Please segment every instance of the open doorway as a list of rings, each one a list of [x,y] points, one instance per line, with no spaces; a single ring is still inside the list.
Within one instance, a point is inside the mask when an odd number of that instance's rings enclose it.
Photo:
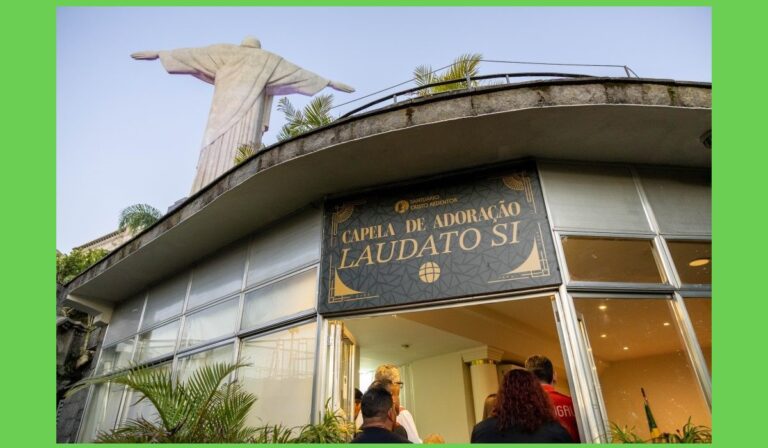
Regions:
[[[433,433],[442,435],[448,443],[469,443],[472,427],[482,419],[482,404],[489,393],[495,393],[501,376],[509,369],[522,368],[527,357],[534,354],[545,355],[553,361],[557,380],[555,386],[561,393],[570,395],[552,303],[554,296],[537,297],[405,312],[388,315],[343,318],[341,322],[356,346],[352,383],[364,392],[372,380],[377,366],[387,363],[399,366],[404,384],[401,391],[401,404],[413,414],[421,438]]]

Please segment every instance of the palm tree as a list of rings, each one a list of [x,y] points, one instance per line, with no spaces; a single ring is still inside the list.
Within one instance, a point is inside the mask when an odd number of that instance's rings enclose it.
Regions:
[[[119,223],[119,229],[124,230],[128,229],[130,232],[135,233],[152,225],[162,217],[162,213],[157,209],[147,204],[134,204],[122,210],[120,214]]]
[[[418,91],[415,95],[422,96],[426,96],[434,94],[458,89],[467,88],[466,78],[476,76],[479,71],[479,65],[483,55],[476,53],[467,53],[457,57],[447,71],[440,75],[435,74],[430,65],[423,65],[417,66],[414,70],[414,75],[416,86],[423,86],[438,82],[453,80],[464,80],[459,82],[426,88]],[[471,81],[471,86],[476,86],[479,84],[475,81]]]
[[[277,109],[284,113],[287,122],[281,129],[277,139],[281,141],[300,135],[312,129],[330,124],[335,119],[330,113],[333,103],[333,94],[324,94],[315,97],[305,106],[303,110],[296,110],[287,97],[283,97],[278,103]]]
[[[136,367],[123,372],[84,380],[68,392],[67,397],[91,384],[115,383],[127,386],[141,394],[140,400],[150,400],[158,416],[151,420],[140,417],[128,420],[120,427],[109,432],[102,432],[97,437],[97,442],[116,443],[249,443],[257,435],[258,429],[245,426],[246,416],[256,400],[256,396],[243,390],[239,383],[226,381],[233,372],[244,365],[238,364],[217,363],[200,367],[185,381],[174,381],[170,368]]]
[[[256,154],[255,145],[251,144],[242,144],[237,148],[237,152],[234,158],[234,163],[237,165],[243,162],[251,157]]]

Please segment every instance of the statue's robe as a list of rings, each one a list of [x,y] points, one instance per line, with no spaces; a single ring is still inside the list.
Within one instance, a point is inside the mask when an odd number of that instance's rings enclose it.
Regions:
[[[269,113],[274,95],[301,94],[311,96],[328,86],[329,80],[299,67],[272,53],[252,47],[224,44],[220,44],[201,48],[179,49],[159,52],[159,56],[165,69],[171,74],[188,74],[215,86],[212,104],[204,136],[196,173],[191,192],[194,193],[234,166],[234,159],[239,146],[245,144],[252,145],[256,149],[260,148],[262,135],[268,124]]]

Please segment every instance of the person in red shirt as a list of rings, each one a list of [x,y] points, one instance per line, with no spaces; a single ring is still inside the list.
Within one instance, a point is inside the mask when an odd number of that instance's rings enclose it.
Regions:
[[[549,397],[555,409],[555,412],[563,427],[567,430],[574,442],[580,442],[578,429],[572,400],[569,396],[556,391],[553,385],[556,380],[555,374],[551,360],[545,356],[539,355],[532,355],[525,362],[525,368],[536,376],[539,380],[544,390]]]

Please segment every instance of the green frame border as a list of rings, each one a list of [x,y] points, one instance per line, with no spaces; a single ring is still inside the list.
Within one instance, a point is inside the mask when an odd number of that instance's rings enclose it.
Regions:
[[[713,8],[714,101],[715,145],[713,152],[713,214],[714,250],[719,263],[714,272],[715,344],[713,386],[714,446],[760,445],[763,418],[760,368],[767,364],[759,355],[765,351],[759,343],[765,340],[759,320],[766,312],[765,300],[760,300],[758,287],[747,288],[746,279],[762,279],[764,262],[757,255],[764,245],[761,238],[749,238],[762,219],[763,168],[767,157],[755,135],[762,130],[766,92],[758,82],[766,63],[763,45],[767,2],[742,0],[678,1],[477,1],[408,1],[396,0],[364,2],[360,0],[336,1],[146,1],[68,1],[64,0],[5,4],[1,29],[5,61],[3,114],[6,133],[0,164],[5,170],[1,179],[5,200],[2,246],[6,251],[3,280],[12,286],[4,295],[8,304],[23,303],[17,313],[8,313],[3,326],[4,358],[2,404],[3,440],[6,446],[49,446],[55,443],[54,319],[55,273],[55,91],[56,7],[63,6],[391,6],[709,6]]]

